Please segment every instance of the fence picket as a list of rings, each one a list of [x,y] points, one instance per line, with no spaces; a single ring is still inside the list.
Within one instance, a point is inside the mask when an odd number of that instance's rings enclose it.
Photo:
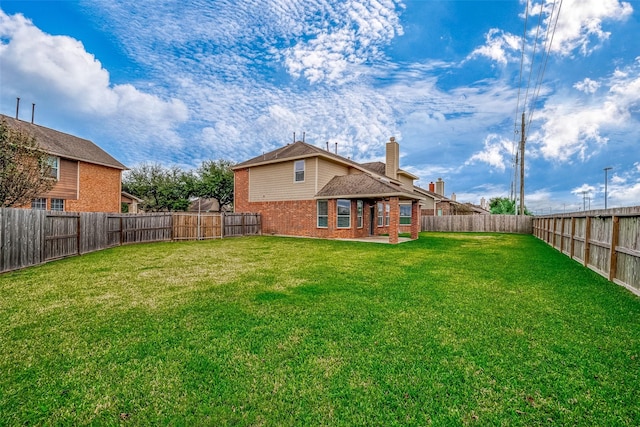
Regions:
[[[232,236],[256,235],[261,234],[261,214],[244,213],[230,214],[165,213],[131,214],[58,212],[24,209],[0,208],[0,273],[36,265],[52,260],[74,255],[78,255],[124,244],[177,240],[186,240],[222,238],[228,229]]]
[[[571,220],[570,234],[566,236],[570,242],[569,254],[566,249],[562,252],[611,281],[624,287],[636,294],[640,295],[640,207],[634,207],[564,214],[555,216],[535,217],[533,221],[534,235],[544,241],[551,246],[556,247],[555,238],[545,239],[544,236],[552,233],[557,221]]]
[[[492,232],[505,233],[532,234],[532,216],[500,215],[447,215],[445,216],[421,216],[421,231],[454,232]]]

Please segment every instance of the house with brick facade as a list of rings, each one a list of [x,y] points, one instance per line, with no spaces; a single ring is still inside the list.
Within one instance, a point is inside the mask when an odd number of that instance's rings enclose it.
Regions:
[[[424,196],[415,190],[414,181],[418,177],[399,168],[399,145],[393,137],[386,145],[386,162],[358,163],[324,149],[299,141],[258,156],[234,166],[234,212],[261,213],[263,233],[268,234],[328,238],[364,238],[370,236],[388,235],[389,243],[398,243],[398,234],[409,233],[412,239],[417,239],[420,228],[420,202],[425,200]]]
[[[24,206],[36,209],[82,212],[121,212],[121,176],[126,167],[91,141],[68,134],[0,114],[0,119],[5,121],[9,126],[27,133],[35,137],[41,148],[50,155],[49,160],[51,167],[51,178],[56,180],[54,187],[48,192],[33,199],[30,206]]]

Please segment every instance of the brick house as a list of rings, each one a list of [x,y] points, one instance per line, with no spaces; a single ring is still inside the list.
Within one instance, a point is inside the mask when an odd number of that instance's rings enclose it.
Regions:
[[[435,182],[430,182],[427,190],[416,187],[416,191],[425,196],[426,201],[421,204],[421,216],[437,216],[460,215],[479,215],[490,214],[486,207],[486,200],[482,198],[480,206],[469,203],[463,203],[457,202],[455,193],[452,193],[450,198],[444,197],[444,182],[441,177]]]
[[[263,233],[271,234],[326,238],[361,238],[370,236],[389,235],[389,243],[398,243],[398,233],[409,233],[412,239],[417,239],[420,228],[420,202],[426,198],[415,190],[413,182],[417,177],[399,168],[399,144],[392,138],[386,145],[386,162],[358,163],[346,158],[300,141],[285,146],[238,164],[232,168],[234,172],[234,211],[261,213]]]
[[[40,147],[50,155],[49,161],[52,167],[52,176],[56,181],[54,187],[48,192],[34,199],[29,207],[36,209],[82,212],[121,212],[121,173],[127,168],[91,141],[31,123],[23,121],[0,114],[0,119],[5,121],[8,126],[21,130],[35,137]]]

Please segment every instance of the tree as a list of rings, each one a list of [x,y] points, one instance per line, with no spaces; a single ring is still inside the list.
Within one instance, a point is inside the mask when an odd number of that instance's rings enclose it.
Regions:
[[[516,205],[515,201],[505,197],[496,197],[490,199],[489,204],[491,214],[516,215]],[[525,205],[525,215],[531,215]]]
[[[0,122],[0,207],[25,206],[33,199],[51,190],[56,181],[50,177],[51,167],[49,161],[50,156],[41,149],[35,137],[21,130],[10,127],[4,119]]]
[[[196,172],[197,177],[195,182],[194,195],[203,198],[212,198],[218,201],[220,208],[233,202],[234,192],[234,175],[231,169],[233,162],[223,159],[215,161],[204,161]]]
[[[150,212],[165,211],[184,211],[188,209],[190,203],[189,199],[193,191],[193,178],[191,174],[183,171],[177,167],[167,168],[157,164],[143,164],[128,171],[123,180],[123,190],[142,199],[141,209]]]

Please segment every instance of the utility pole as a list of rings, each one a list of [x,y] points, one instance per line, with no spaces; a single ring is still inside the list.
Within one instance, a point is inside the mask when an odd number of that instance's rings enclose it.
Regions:
[[[590,192],[586,191],[582,191],[583,199],[583,211],[585,211],[587,210],[586,206],[587,194]]]
[[[521,132],[520,151],[520,204],[519,215],[524,215],[524,171],[525,163],[524,159],[525,149],[525,114],[523,111],[522,116]]]

